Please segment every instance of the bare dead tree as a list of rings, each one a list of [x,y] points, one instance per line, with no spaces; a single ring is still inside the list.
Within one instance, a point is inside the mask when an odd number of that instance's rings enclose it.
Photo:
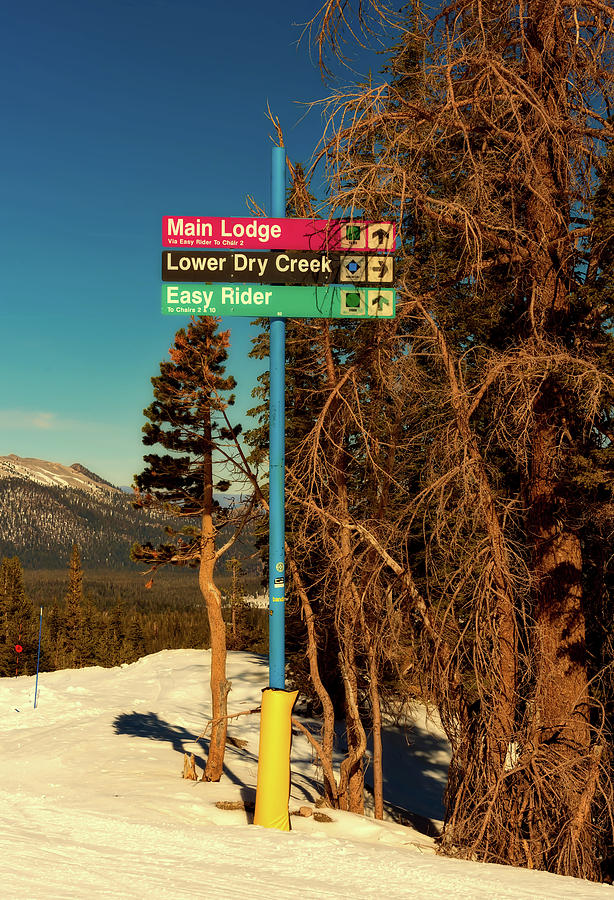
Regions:
[[[419,376],[412,383],[433,415],[421,443],[427,451],[428,477],[413,509],[423,508],[429,558],[428,599],[416,604],[431,655],[431,683],[455,750],[449,789],[445,846],[454,851],[592,878],[598,877],[596,834],[589,812],[600,794],[610,797],[599,716],[591,715],[590,671],[586,650],[587,608],[582,541],[568,457],[588,445],[613,381],[589,335],[604,335],[608,313],[576,302],[602,251],[592,234],[591,197],[614,131],[610,122],[614,10],[600,0],[531,0],[519,5],[480,0],[459,0],[425,16],[417,7],[399,32],[399,46],[390,63],[392,79],[339,92],[328,101],[329,127],[323,146],[333,190],[331,205],[362,215],[374,210],[394,216],[402,226],[405,306],[412,351],[437,384],[438,397]],[[340,4],[330,1],[321,22],[320,41],[328,41],[342,20]],[[375,529],[354,523],[383,554],[394,555]],[[454,301],[465,305],[475,330],[462,332]]]

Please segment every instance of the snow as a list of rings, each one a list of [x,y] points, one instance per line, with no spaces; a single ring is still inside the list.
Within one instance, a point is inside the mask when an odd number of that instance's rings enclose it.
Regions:
[[[249,812],[217,808],[216,801],[253,800],[257,776],[258,715],[246,715],[230,722],[229,735],[247,746],[228,746],[225,777],[218,785],[182,780],[183,752],[195,753],[199,770],[204,766],[203,747],[195,741],[208,719],[209,652],[200,650],[165,651],[115,669],[92,668],[41,674],[37,706],[34,710],[34,677],[0,678],[0,880],[3,896],[18,896],[30,900],[67,900],[71,898],[225,898],[353,898],[438,898],[477,900],[535,900],[612,897],[612,888],[548,874],[450,859],[437,855],[434,840],[406,826],[326,809],[332,823],[292,815],[292,831],[286,834],[249,825]],[[390,727],[387,737],[387,785],[390,795],[424,816],[439,816],[448,752],[441,730],[418,706],[409,739],[402,729]],[[267,681],[266,660],[248,653],[231,653],[228,670],[233,686],[229,700],[232,713],[256,708]],[[290,811],[315,804],[317,785],[309,747],[302,734],[293,738]]]

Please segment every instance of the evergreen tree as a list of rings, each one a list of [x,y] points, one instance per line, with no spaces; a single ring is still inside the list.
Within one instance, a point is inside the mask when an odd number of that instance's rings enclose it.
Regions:
[[[245,593],[241,579],[245,573],[238,558],[233,557],[225,561],[225,567],[231,578],[230,586],[226,594],[226,600],[230,607],[230,621],[228,625],[228,648],[234,650],[245,649],[248,625],[244,600]]]
[[[35,671],[38,645],[38,620],[32,604],[26,595],[23,580],[23,571],[18,557],[3,559],[0,565],[0,676],[29,675]],[[17,646],[23,649],[19,652],[15,651]]]
[[[143,652],[144,638],[144,634],[139,615],[134,612],[128,622],[122,650],[123,661],[131,663],[136,661]]]
[[[98,660],[97,653],[97,648],[101,627],[101,622],[99,613],[92,599],[88,594],[84,594],[82,606],[82,626],[80,642],[80,667],[91,666],[96,664]]]
[[[122,648],[124,644],[124,621],[126,613],[121,599],[118,595],[114,604],[104,617],[104,625],[101,631],[101,638],[98,648],[98,657],[102,665],[112,667],[120,665],[122,661]]]
[[[152,379],[155,401],[144,413],[148,420],[143,429],[143,442],[149,446],[160,445],[170,453],[145,455],[146,469],[134,479],[142,506],[162,507],[184,524],[179,529],[167,528],[168,542],[155,548],[151,544],[133,546],[132,558],[149,564],[154,572],[162,565],[198,566],[198,582],[207,610],[211,641],[212,733],[204,780],[218,781],[222,773],[227,727],[227,697],[231,686],[226,677],[226,631],[221,609],[221,595],[215,581],[214,572],[216,561],[231,545],[249,517],[251,505],[244,509],[222,508],[214,498],[214,488],[224,492],[231,485],[226,475],[255,482],[238,441],[241,425],[231,426],[226,412],[233,403],[234,378],[223,373],[230,333],[218,331],[219,319],[203,317],[195,320],[176,334],[169,361],[160,363],[160,375]],[[231,526],[231,535],[222,547],[216,547],[216,536],[222,524]],[[214,456],[224,476],[214,484]]]
[[[69,576],[67,592],[65,596],[62,633],[65,654],[63,665],[69,668],[79,668],[86,664],[85,660],[89,654],[90,650],[89,633],[90,623],[86,622],[86,613],[83,586],[83,576],[79,548],[73,544],[68,570]]]
[[[66,651],[62,626],[63,616],[57,602],[54,602],[47,612],[44,618],[43,643],[45,650],[45,657],[48,662],[48,666],[51,671],[61,668],[64,662]]]

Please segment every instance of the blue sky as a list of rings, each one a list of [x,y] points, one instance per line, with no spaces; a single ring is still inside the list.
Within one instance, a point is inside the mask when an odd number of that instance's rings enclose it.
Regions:
[[[160,314],[161,219],[163,215],[247,216],[246,194],[270,207],[270,126],[265,117],[267,101],[284,126],[288,153],[294,161],[308,161],[322,126],[318,111],[307,112],[304,103],[325,96],[331,88],[323,83],[306,41],[297,46],[303,23],[315,13],[319,3],[237,2],[230,4],[190,0],[27,0],[20,4],[5,4],[1,39],[2,111],[0,230],[2,262],[0,309],[3,334],[0,367],[0,455],[34,456],[64,463],[80,462],[117,484],[128,484],[142,467],[142,409],[151,402],[151,381],[183,321]],[[223,322],[232,328],[232,354],[227,369],[239,380],[238,412],[251,406],[250,390],[263,364],[246,360],[251,338],[249,319]]]

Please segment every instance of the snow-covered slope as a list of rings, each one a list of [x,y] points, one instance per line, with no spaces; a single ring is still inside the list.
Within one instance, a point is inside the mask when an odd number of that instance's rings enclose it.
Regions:
[[[68,466],[59,463],[33,458],[24,458],[11,454],[7,456],[0,456],[0,475],[8,475],[31,481],[39,484],[65,488],[71,488],[83,490],[93,494],[104,495],[111,493],[120,493],[120,489],[113,486],[78,463]]]
[[[201,768],[204,748],[196,742],[208,719],[209,652],[201,650],[166,651],[117,669],[94,668],[41,675],[37,708],[33,709],[34,677],[0,679],[0,882],[3,896],[37,900],[136,900],[216,898],[232,900],[385,898],[472,900],[588,900],[613,896],[611,888],[552,875],[438,857],[432,839],[406,826],[325,810],[332,822],[292,816],[292,832],[283,834],[250,825],[246,811],[218,809],[216,801],[253,800],[257,773],[258,715],[246,715],[231,722],[225,777],[220,784],[184,781],[180,776],[183,752],[194,753]],[[444,784],[445,756],[440,731],[424,722],[411,730],[403,758],[399,744],[386,780],[411,782],[414,802],[429,777],[432,796],[423,798],[424,809],[438,802],[433,784]],[[229,672],[233,685],[229,700],[232,713],[256,708],[267,681],[266,661],[247,653],[230,653]],[[317,790],[310,748],[300,734],[293,739],[291,810],[314,805]]]

